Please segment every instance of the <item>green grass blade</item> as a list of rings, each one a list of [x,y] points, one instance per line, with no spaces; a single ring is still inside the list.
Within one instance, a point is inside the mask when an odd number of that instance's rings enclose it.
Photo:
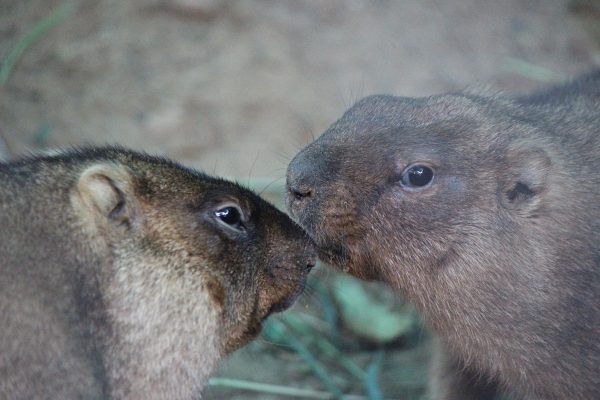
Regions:
[[[379,369],[380,369],[383,359],[384,351],[379,349],[376,353],[372,361],[368,367],[365,381],[365,385],[367,393],[369,400],[383,400],[383,396],[380,388],[378,382]]]
[[[321,353],[326,355],[356,378],[362,380],[366,379],[366,373],[351,360],[347,357],[332,343],[323,336],[314,335],[315,342]],[[312,333],[304,322],[294,314],[288,313],[282,320],[291,327],[295,331],[304,335],[311,335]]]
[[[508,57],[505,61],[503,66],[505,70],[515,73],[524,77],[530,79],[542,82],[554,82],[565,79],[565,77],[546,68],[534,64],[518,58]]]
[[[51,13],[40,21],[34,26],[20,37],[5,58],[0,68],[0,85],[4,85],[7,81],[12,71],[26,49],[38,40],[42,35],[55,26],[73,11],[74,7],[72,4],[68,3],[57,8]]]
[[[257,382],[248,381],[226,378],[211,378],[209,381],[209,385],[214,386],[229,387],[228,388],[252,391],[257,392],[281,396],[296,397],[308,399],[333,399],[334,397],[331,393],[290,387],[285,386],[268,384]]]
[[[267,339],[280,343],[284,343],[292,348],[305,363],[310,367],[313,372],[322,382],[332,395],[331,398],[336,399],[342,398],[342,391],[336,384],[327,370],[301,341],[291,332],[287,328],[283,323],[273,318],[264,329],[264,334]]]

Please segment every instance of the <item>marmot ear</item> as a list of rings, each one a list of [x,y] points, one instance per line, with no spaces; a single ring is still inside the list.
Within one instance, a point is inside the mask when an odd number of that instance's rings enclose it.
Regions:
[[[513,147],[509,151],[505,160],[506,173],[505,180],[501,186],[501,202],[505,208],[513,210],[526,217],[532,217],[540,207],[544,196],[547,190],[549,175],[552,165],[551,159],[545,151],[538,147]]]
[[[99,163],[89,167],[83,171],[79,178],[77,185],[77,194],[85,211],[106,219],[111,222],[119,224],[129,224],[134,212],[134,199],[132,187],[132,176],[130,171],[125,167],[121,165],[113,163]]]

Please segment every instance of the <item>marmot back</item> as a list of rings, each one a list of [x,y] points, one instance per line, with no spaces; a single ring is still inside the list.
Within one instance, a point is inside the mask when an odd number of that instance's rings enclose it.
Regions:
[[[370,96],[358,102],[322,135],[296,156],[288,168],[289,209],[320,247],[320,257],[357,276],[385,280],[419,308],[425,320],[438,335],[444,349],[437,353],[432,386],[433,399],[489,399],[502,388],[529,399],[600,399],[600,70],[572,83],[516,99],[465,92],[421,98]]]
[[[259,333],[262,322],[270,313],[288,308],[302,291],[306,276],[315,261],[311,241],[287,216],[241,186],[182,167],[170,161],[117,148],[93,148],[63,152],[54,156],[30,157],[0,166],[0,362],[0,397],[14,399],[88,399],[115,398],[146,399],[197,399],[207,379],[221,357],[248,342]]]

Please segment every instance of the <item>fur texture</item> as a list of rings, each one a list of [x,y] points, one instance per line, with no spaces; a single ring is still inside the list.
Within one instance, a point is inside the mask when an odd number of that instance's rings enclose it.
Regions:
[[[600,70],[569,84],[520,98],[462,92],[423,98],[406,98],[378,95],[365,98],[351,108],[319,138],[300,152],[288,167],[289,209],[320,247],[320,257],[358,277],[385,280],[416,305],[431,328],[438,334],[441,345],[433,370],[432,391],[433,399],[486,399],[505,389],[520,399],[600,399]],[[406,179],[408,169],[420,165],[431,169],[434,174],[432,182],[422,187],[411,186]]]
[[[303,288],[306,275],[315,261],[311,241],[290,219],[257,196],[235,184],[210,177],[165,160],[117,148],[95,148],[24,159],[0,165],[0,377],[0,399],[198,399],[206,381],[221,357],[248,342],[258,334],[262,321],[272,312],[291,305]]]

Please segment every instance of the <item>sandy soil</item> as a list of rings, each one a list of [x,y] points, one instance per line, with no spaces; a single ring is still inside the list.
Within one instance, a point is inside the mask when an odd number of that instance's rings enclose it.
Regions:
[[[10,151],[17,154],[33,149],[92,143],[115,143],[166,155],[209,172],[246,179],[252,176],[259,185],[272,181],[281,184],[287,164],[296,151],[321,132],[358,98],[376,92],[418,97],[483,83],[501,90],[525,92],[548,82],[559,81],[600,65],[600,4],[594,0],[379,0],[375,1],[245,0],[72,0],[74,11],[26,50],[6,84],[0,87],[0,131]],[[285,384],[294,379],[311,388],[322,389],[311,374],[299,370],[297,358],[283,351],[275,351],[261,340],[226,364],[221,374]],[[56,0],[0,0],[0,58],[4,58],[16,40],[63,2]],[[394,368],[384,363],[382,375],[386,396],[408,398],[406,393],[394,386],[397,380]],[[211,389],[208,398],[223,398],[225,392]],[[245,393],[235,398],[269,398]]]
[[[9,81],[0,91],[0,125],[12,150],[18,154],[29,148],[88,143],[118,143],[168,155],[184,162],[223,175],[280,178],[289,159],[302,146],[325,129],[358,97],[381,92],[419,97],[482,82],[504,90],[527,90],[547,80],[561,80],[599,63],[599,44],[581,22],[582,17],[598,21],[593,4],[555,0],[493,0],[325,1],[295,0],[275,1],[139,0],[73,0],[77,10],[26,51]],[[0,56],[23,33],[62,2],[54,0],[0,0]],[[527,62],[543,70],[541,74],[522,67]]]

